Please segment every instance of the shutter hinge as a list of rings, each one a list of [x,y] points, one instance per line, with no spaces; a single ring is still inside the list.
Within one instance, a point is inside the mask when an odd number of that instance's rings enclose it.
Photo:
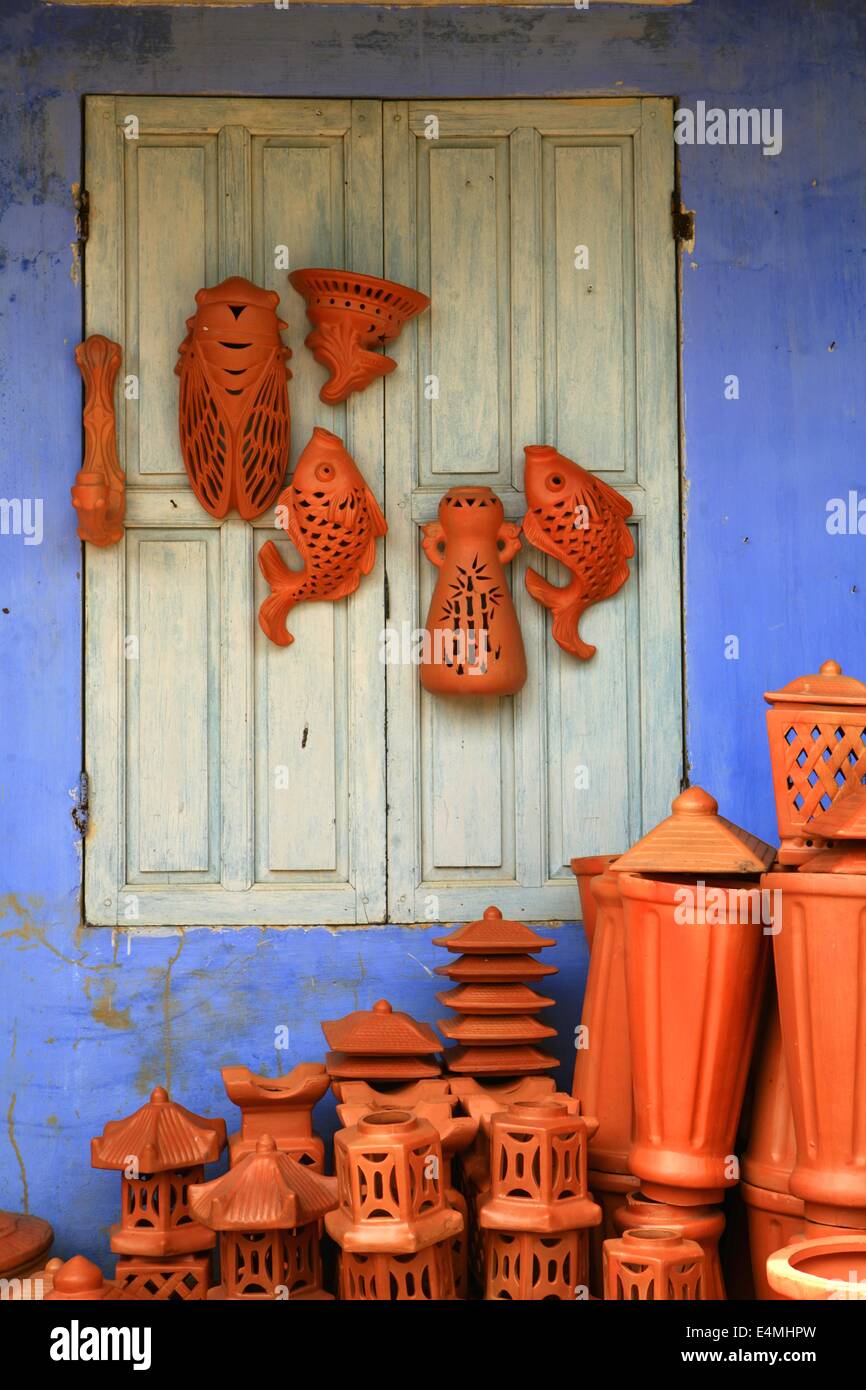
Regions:
[[[89,193],[84,187],[78,187],[74,190],[73,203],[76,215],[76,234],[79,245],[85,244],[89,238],[90,215],[90,206]]]
[[[690,253],[694,250],[696,216],[695,211],[686,209],[674,193],[672,200],[672,228],[674,239],[684,244],[686,250]]]
[[[80,774],[78,786],[75,791],[75,802],[70,813],[76,830],[82,838],[86,837],[89,829],[90,820],[89,805],[89,781],[88,774],[83,769]]]

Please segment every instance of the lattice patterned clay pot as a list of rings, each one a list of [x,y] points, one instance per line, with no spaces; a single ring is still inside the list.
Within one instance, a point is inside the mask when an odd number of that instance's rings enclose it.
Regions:
[[[78,535],[80,539],[102,548],[118,542],[124,534],[125,496],[125,475],[118,461],[114,401],[114,383],[120,366],[122,353],[120,345],[100,335],[92,335],[75,348],[75,357],[85,385],[83,424],[85,439],[84,463],[71,490],[72,504],[78,514]]]
[[[796,1242],[770,1256],[767,1266],[767,1277],[772,1288],[782,1297],[799,1301],[846,1300],[866,1301],[866,1235],[850,1234]]]
[[[781,841],[778,856],[780,864],[800,864],[825,843],[824,817],[841,794],[861,784],[866,776],[866,683],[845,675],[835,661],[825,661],[819,673],[800,677],[778,691],[764,694],[769,707],[766,715],[778,828]]]
[[[694,1301],[704,1299],[704,1257],[702,1249],[696,1242],[685,1238],[677,1228],[654,1227],[624,1231],[622,1238],[604,1241],[604,1298],[615,1301]]]
[[[683,1206],[654,1201],[636,1191],[629,1194],[625,1202],[614,1211],[613,1221],[617,1234],[622,1235],[628,1230],[646,1230],[677,1228],[685,1238],[697,1243],[704,1253],[703,1298],[707,1300],[726,1300],[726,1291],[719,1251],[719,1241],[725,1228],[725,1216],[721,1207],[700,1205]]]
[[[320,1248],[320,1220],[337,1205],[337,1182],[301,1165],[279,1149],[271,1136],[263,1135],[254,1149],[219,1179],[190,1188],[190,1207],[194,1217],[220,1235],[221,1284],[210,1290],[207,1299],[222,1301],[261,1301],[282,1300],[323,1301],[332,1298],[322,1287]]]
[[[228,1098],[241,1109],[241,1130],[229,1137],[230,1159],[232,1166],[255,1149],[259,1139],[269,1133],[279,1149],[302,1164],[320,1172],[324,1171],[324,1142],[312,1130],[312,1109],[329,1088],[329,1076],[321,1063],[300,1063],[285,1075],[275,1078],[255,1075],[245,1066],[223,1067],[221,1073]]]
[[[453,487],[440,500],[437,521],[424,524],[423,550],[439,571],[426,618],[420,673],[422,686],[433,694],[473,696],[515,694],[526,683],[527,669],[522,637],[504,568],[520,549],[519,523],[506,522],[501,499],[488,487]]]
[[[306,302],[308,318],[314,327],[305,341],[317,361],[329,370],[330,377],[320,390],[320,400],[332,405],[342,402],[354,392],[362,391],[373,381],[394,371],[398,363],[376,350],[397,338],[405,324],[430,306],[429,298],[417,290],[377,277],[334,269],[308,268],[294,271],[289,276],[290,283]]]
[[[120,1289],[113,1283],[104,1279],[101,1270],[94,1264],[81,1255],[76,1255],[55,1270],[52,1290],[44,1295],[44,1301],[139,1301],[133,1293]]]
[[[570,864],[578,883],[583,929],[588,947],[592,950],[597,910],[595,898],[590,891],[590,885],[593,879],[606,871],[611,862],[619,857],[621,851],[616,854],[591,856],[571,859]]]

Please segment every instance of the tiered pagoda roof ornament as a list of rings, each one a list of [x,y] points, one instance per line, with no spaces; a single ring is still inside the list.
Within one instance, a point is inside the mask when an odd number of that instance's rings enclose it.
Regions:
[[[355,1011],[338,1020],[323,1021],[322,1028],[331,1050],[327,1055],[326,1064],[329,1075],[337,1080],[388,1081],[410,1081],[440,1077],[441,1067],[434,1058],[442,1051],[442,1043],[429,1025],[418,1022],[406,1013],[394,1010],[387,1000],[376,1001],[372,1009]]]

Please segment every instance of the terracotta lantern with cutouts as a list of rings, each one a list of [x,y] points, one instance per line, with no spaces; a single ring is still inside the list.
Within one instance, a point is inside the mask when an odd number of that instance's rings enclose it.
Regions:
[[[323,1301],[332,1298],[323,1288],[320,1249],[320,1220],[337,1205],[337,1181],[299,1163],[278,1149],[273,1137],[265,1134],[258,1139],[255,1150],[246,1154],[220,1178],[190,1187],[190,1208],[194,1218],[219,1235],[221,1282],[207,1294],[209,1300],[236,1301]]]
[[[656,1230],[676,1227],[684,1238],[697,1244],[703,1253],[702,1286],[702,1299],[716,1301],[725,1300],[727,1295],[719,1248],[719,1242],[725,1230],[725,1216],[721,1205],[676,1205],[651,1199],[635,1189],[622,1199],[613,1212],[613,1234],[621,1237],[628,1231],[651,1233]]]
[[[321,1063],[300,1063],[282,1077],[255,1076],[246,1066],[223,1067],[221,1073],[227,1096],[241,1111],[241,1130],[229,1136],[230,1161],[233,1166],[256,1149],[258,1141],[265,1134],[271,1135],[278,1149],[302,1164],[320,1172],[324,1172],[324,1142],[313,1130],[312,1110],[329,1088],[329,1076]]]
[[[217,1161],[226,1144],[226,1128],[224,1120],[200,1116],[171,1101],[164,1087],[157,1087],[146,1104],[125,1119],[108,1122],[102,1135],[91,1142],[91,1166],[121,1172],[121,1221],[110,1228],[110,1248],[121,1257],[116,1266],[116,1282],[140,1296],[165,1301],[204,1299],[211,1280],[211,1251],[216,1243],[213,1233],[193,1217],[189,1201],[189,1186],[204,1179],[204,1165]]]
[[[446,1203],[442,1143],[433,1124],[407,1111],[380,1109],[369,1112],[357,1125],[338,1131],[333,1142],[340,1206],[325,1216],[327,1231],[340,1248],[340,1298],[349,1301],[413,1301],[454,1300],[455,1295],[451,1242],[463,1229],[464,1216]]]
[[[703,1282],[704,1257],[702,1249],[696,1242],[686,1239],[677,1228],[658,1227],[626,1231],[621,1238],[604,1241],[604,1298],[613,1301],[692,1301],[704,1299]]]

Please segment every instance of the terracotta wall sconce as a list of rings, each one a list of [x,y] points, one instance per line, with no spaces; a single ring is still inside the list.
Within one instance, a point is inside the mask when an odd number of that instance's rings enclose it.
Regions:
[[[339,437],[317,426],[301,455],[289,486],[279,497],[276,520],[286,531],[303,559],[303,569],[293,570],[285,564],[272,540],[265,543],[258,554],[259,567],[272,591],[260,606],[259,623],[265,635],[277,645],[287,646],[295,640],[284,624],[293,606],[303,601],[336,601],[353,593],[375,564],[377,539],[387,533],[387,525],[373,494]]]
[[[562,649],[584,660],[593,657],[597,648],[582,641],[577,627],[585,609],[617,592],[629,578],[628,559],[634,555],[634,544],[626,523],[633,510],[631,504],[612,487],[548,445],[532,445],[525,448],[525,490],[528,509],[522,525],[525,536],[537,548],[563,564],[573,575],[567,586],[558,588],[532,569],[526,571],[526,586],[531,595],[553,614],[553,637]]]
[[[339,404],[354,392],[362,391],[374,380],[395,370],[397,362],[375,350],[396,339],[405,324],[429,306],[430,298],[416,290],[376,277],[333,269],[308,268],[294,271],[288,276],[292,286],[304,299],[313,329],[305,341],[317,361],[329,370],[330,377],[320,390],[320,399],[327,404]]]
[[[122,353],[120,345],[100,335],[91,335],[76,347],[75,356],[85,387],[83,422],[85,438],[84,463],[71,490],[72,504],[78,515],[78,535],[80,539],[102,548],[116,543],[123,537],[125,508],[125,475],[118,462],[114,400],[114,383],[120,366]]]
[[[678,1229],[657,1227],[626,1231],[621,1238],[604,1241],[604,1298],[615,1301],[691,1301],[703,1299],[703,1251],[696,1242],[684,1238]]]
[[[274,501],[284,478],[289,456],[290,418],[287,385],[290,374],[285,362],[291,354],[279,334],[287,326],[276,314],[279,296],[241,277],[230,277],[214,287],[200,289],[196,294],[197,311],[186,323],[188,332],[179,349],[180,359],[175,369],[180,378],[179,423],[181,449],[190,484],[202,507],[219,520],[235,509],[245,521],[262,515]]]
[[[430,693],[466,695],[508,695],[518,692],[526,682],[527,668],[521,632],[503,568],[520,549],[519,524],[505,521],[502,501],[487,487],[460,487],[450,489],[439,502],[438,520],[423,525],[423,550],[439,572],[428,610],[420,671],[421,683]]]

